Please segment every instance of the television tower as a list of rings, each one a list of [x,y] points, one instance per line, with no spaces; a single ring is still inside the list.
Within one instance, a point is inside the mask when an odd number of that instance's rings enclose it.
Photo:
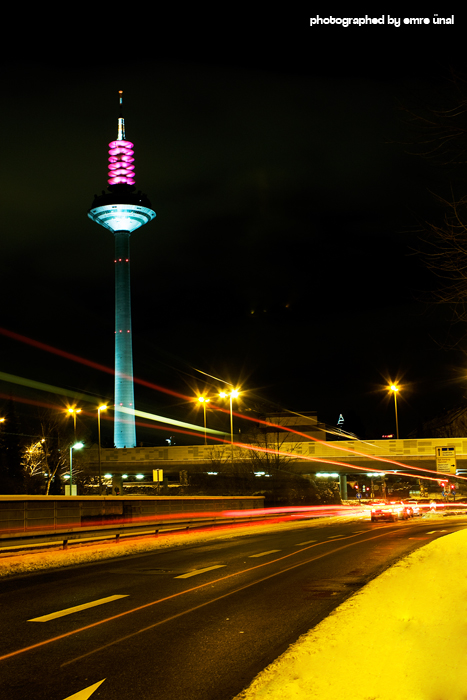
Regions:
[[[119,113],[117,139],[109,144],[108,192],[95,197],[88,215],[92,220],[114,233],[115,247],[115,336],[114,443],[117,448],[136,447],[136,438],[134,408],[134,396],[130,282],[130,261],[129,246],[131,233],[156,217],[147,196],[139,192],[135,193],[135,173],[133,143],[126,140],[123,113],[123,92],[119,91],[120,115]]]

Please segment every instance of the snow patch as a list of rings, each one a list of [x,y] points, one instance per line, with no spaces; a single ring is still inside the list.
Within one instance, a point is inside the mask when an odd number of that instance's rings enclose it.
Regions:
[[[393,700],[398,697],[407,700],[467,700],[467,529],[440,538],[409,555],[375,579],[336,609],[331,615],[302,637],[255,679],[235,700]]]

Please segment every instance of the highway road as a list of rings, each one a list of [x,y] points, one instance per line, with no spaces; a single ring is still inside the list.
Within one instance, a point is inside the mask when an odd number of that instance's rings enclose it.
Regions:
[[[12,700],[84,700],[89,697],[107,700],[228,700],[241,691],[262,669],[354,592],[405,554],[436,538],[467,526],[467,518],[447,518],[432,520],[417,519],[388,523],[322,521],[289,530],[256,532],[232,539],[223,539],[156,551],[93,564],[19,577],[0,583],[0,696]],[[376,614],[385,613],[383,600]]]

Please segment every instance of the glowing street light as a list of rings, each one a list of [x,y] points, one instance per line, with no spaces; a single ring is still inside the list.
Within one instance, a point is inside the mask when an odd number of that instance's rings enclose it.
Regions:
[[[231,438],[231,458],[232,464],[234,460],[233,453],[233,424],[232,401],[233,398],[238,398],[240,392],[237,390],[233,390],[229,393],[225,392],[219,392],[219,396],[222,398],[226,398],[229,397],[230,401],[230,416]]]
[[[101,411],[107,410],[107,405],[102,405],[97,408],[98,422],[98,459],[99,481],[99,495],[102,496],[102,487],[101,466],[101,434],[100,419],[100,415]]]
[[[210,400],[211,399],[204,397],[206,396],[198,396],[198,401],[202,403],[203,407],[204,417],[204,425],[205,441],[205,445],[207,445],[207,437],[206,416],[206,405]]]
[[[398,418],[397,409],[397,392],[399,391],[399,387],[395,384],[391,384],[389,388],[393,393],[394,397],[395,412],[396,430],[396,436],[398,440],[399,438]]]
[[[74,423],[74,439],[76,443],[76,415],[80,413],[81,413],[81,409],[78,409],[74,407],[70,407],[69,409],[68,407],[68,413],[69,415],[73,415]]]
[[[77,495],[73,493],[73,483],[72,464],[72,459],[73,449],[80,449],[84,447],[84,445],[82,442],[78,442],[73,445],[70,446],[70,495]]]

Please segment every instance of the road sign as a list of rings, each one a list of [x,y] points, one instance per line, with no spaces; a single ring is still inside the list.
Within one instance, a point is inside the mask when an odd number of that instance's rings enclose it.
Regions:
[[[437,472],[441,472],[447,474],[456,474],[456,460],[455,447],[435,447],[436,461],[436,468]]]
[[[163,470],[161,469],[153,469],[153,482],[158,482],[158,483],[163,481]]]

